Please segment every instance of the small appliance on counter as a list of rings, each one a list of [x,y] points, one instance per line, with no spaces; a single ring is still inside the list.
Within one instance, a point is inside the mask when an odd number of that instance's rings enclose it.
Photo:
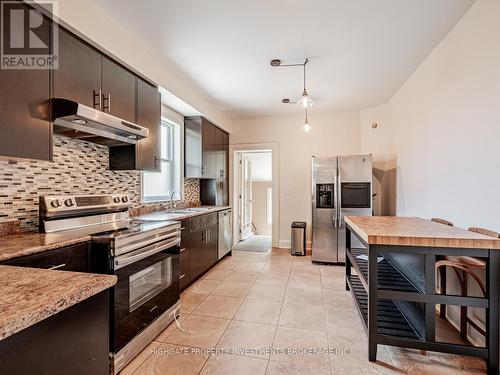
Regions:
[[[47,233],[77,232],[91,236],[90,256],[91,272],[117,275],[118,282],[110,291],[110,344],[111,372],[116,374],[139,353],[161,332],[173,321],[180,305],[180,254],[181,227],[179,222],[171,221],[145,221],[129,218],[130,201],[126,194],[113,195],[84,195],[46,196],[40,198],[40,231]]]
[[[346,226],[344,218],[348,216],[372,216],[372,155],[356,155],[355,156],[321,157],[312,157],[312,262],[344,263],[346,254]],[[353,247],[360,248],[364,247],[354,236],[351,240]]]

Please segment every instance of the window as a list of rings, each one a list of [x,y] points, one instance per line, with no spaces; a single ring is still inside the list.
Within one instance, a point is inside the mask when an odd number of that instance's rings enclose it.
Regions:
[[[266,191],[266,220],[268,225],[272,224],[272,188],[267,188]]]
[[[143,201],[158,201],[169,200],[173,191],[181,191],[181,126],[162,118],[161,135],[161,173],[144,172],[142,177],[143,185]],[[176,194],[175,199],[181,198]]]

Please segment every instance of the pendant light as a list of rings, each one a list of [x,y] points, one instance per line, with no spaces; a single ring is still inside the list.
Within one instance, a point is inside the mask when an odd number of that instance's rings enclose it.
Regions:
[[[306,65],[309,61],[309,59],[306,59],[303,65],[303,73],[304,71],[303,78],[303,86],[304,84],[303,92],[301,97],[297,102],[297,103],[305,108],[310,107],[313,105],[313,101],[309,95],[308,94],[306,87]]]
[[[308,120],[308,116],[307,105],[305,108],[305,121],[303,127],[303,131],[307,133],[311,132],[313,128],[312,127],[309,123]]]

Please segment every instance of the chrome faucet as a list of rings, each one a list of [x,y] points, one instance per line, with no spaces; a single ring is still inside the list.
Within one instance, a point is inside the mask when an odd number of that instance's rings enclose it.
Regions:
[[[183,198],[182,196],[182,192],[177,190],[175,190],[171,193],[170,198],[170,202],[173,202],[173,198],[176,192],[177,194],[178,192],[181,202]],[[175,203],[174,206],[174,208],[177,208],[177,203]]]

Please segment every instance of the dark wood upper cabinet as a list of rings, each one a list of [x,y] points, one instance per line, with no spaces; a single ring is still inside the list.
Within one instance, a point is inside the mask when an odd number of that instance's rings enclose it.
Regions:
[[[0,156],[18,158],[25,158],[45,160],[52,160],[52,127],[49,121],[50,75],[49,70],[37,70],[33,69],[19,70],[8,70],[0,69],[0,126],[2,133],[0,140]],[[45,18],[38,32],[49,34],[50,20]],[[9,28],[8,24],[1,26]]]
[[[137,123],[140,125],[149,129],[149,133],[147,137],[139,141],[136,145],[114,146],[110,146],[109,157],[111,170],[137,170],[155,172],[161,172],[161,102],[158,88],[138,78],[137,81]]]
[[[136,86],[137,78],[130,72],[106,57],[102,57],[102,105],[103,110],[115,116],[127,121],[136,122]]]
[[[139,170],[148,171],[161,172],[161,106],[160,95],[157,87],[151,85],[141,79],[137,79],[137,120],[138,124],[149,129],[148,137],[139,141],[137,147],[137,162]]]
[[[214,179],[226,178],[227,173],[228,147],[229,145],[228,134],[203,117],[199,116],[185,118],[185,171],[186,177],[190,177]]]
[[[87,106],[100,109],[101,67],[102,57],[97,51],[64,29],[59,27],[59,67],[53,71],[53,79],[54,83],[53,96],[57,98],[69,99]]]
[[[203,155],[202,172],[202,176],[206,178],[217,178],[217,158],[216,151],[217,153],[216,140],[216,126],[204,118],[202,120],[202,145]]]

